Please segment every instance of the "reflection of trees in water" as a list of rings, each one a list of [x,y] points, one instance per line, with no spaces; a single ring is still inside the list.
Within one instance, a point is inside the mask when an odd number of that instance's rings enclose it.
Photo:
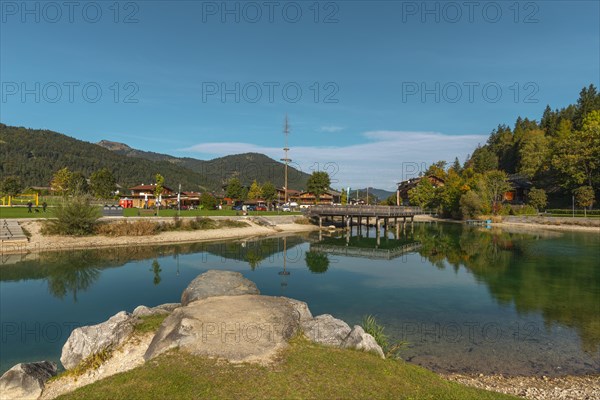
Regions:
[[[575,328],[579,334],[584,351],[597,352],[600,345],[600,269],[596,267],[598,257],[586,256],[586,248],[597,248],[599,243],[593,235],[567,236],[554,240],[538,240],[531,234],[511,233],[499,230],[488,231],[469,227],[441,225],[436,226],[419,226],[415,233],[416,239],[423,243],[419,253],[439,268],[444,268],[447,262],[457,271],[461,266],[466,267],[478,281],[485,284],[494,298],[501,304],[513,304],[519,313],[541,312],[548,329],[554,324],[560,324]],[[573,247],[574,254],[569,255],[559,251],[553,251],[553,247],[566,245]]]
[[[330,261],[329,260],[327,254],[322,252],[308,251],[305,254],[305,261],[308,268],[312,273],[325,273],[328,269]]]
[[[94,258],[93,253],[88,251],[78,251],[80,252],[64,253],[60,259],[56,259],[53,267],[49,269],[46,279],[48,283],[48,287],[50,294],[62,300],[68,293],[72,294],[74,302],[77,302],[77,296],[78,292],[85,291],[99,278],[101,273],[100,269],[96,267],[98,260]]]
[[[152,268],[149,270],[154,273],[153,282],[154,285],[158,285],[161,281],[160,272],[161,274],[162,270],[159,263],[156,258],[152,263]]]
[[[223,258],[247,262],[252,270],[255,270],[261,263],[267,259],[273,259],[274,256],[282,252],[284,247],[283,242],[284,238],[268,238],[270,239],[253,240],[238,242],[231,242],[207,244],[206,249],[207,252]],[[297,246],[306,240],[301,237],[286,237],[288,251]]]

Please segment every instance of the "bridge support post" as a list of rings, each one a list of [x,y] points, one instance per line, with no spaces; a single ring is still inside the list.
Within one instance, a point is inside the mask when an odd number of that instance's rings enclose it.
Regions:
[[[323,217],[321,216],[319,216],[319,227],[321,231],[322,228],[322,221]]]
[[[376,235],[377,247],[381,246],[380,245],[380,220],[377,216],[376,219]]]

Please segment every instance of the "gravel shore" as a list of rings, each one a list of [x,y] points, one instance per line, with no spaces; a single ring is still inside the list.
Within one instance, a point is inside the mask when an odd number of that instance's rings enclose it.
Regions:
[[[450,375],[441,375],[446,379],[464,384],[470,386],[517,396],[534,400],[595,400],[600,399],[600,375],[549,377],[506,377],[498,375],[487,376],[481,375],[472,376],[456,374]]]

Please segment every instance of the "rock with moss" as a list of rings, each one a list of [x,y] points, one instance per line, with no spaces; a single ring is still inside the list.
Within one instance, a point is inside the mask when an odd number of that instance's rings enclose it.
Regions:
[[[233,296],[253,294],[258,295],[260,293],[255,283],[243,277],[242,273],[230,271],[209,270],[195,278],[182,293],[181,302],[183,307],[194,301],[216,296]]]
[[[14,366],[0,377],[0,396],[3,400],[18,399],[37,399],[41,394],[44,388],[46,381],[57,374],[57,367],[56,363],[47,361],[40,361],[31,363],[21,363]]]
[[[255,295],[240,295],[238,296],[220,296],[205,298],[176,309],[164,321],[154,337],[144,357],[148,361],[169,350],[177,348],[181,351],[196,355],[220,358],[235,362],[247,362],[268,363],[272,361],[280,350],[287,347],[289,339],[300,330],[300,315],[287,298]]]
[[[82,327],[74,329],[63,347],[60,360],[66,369],[72,369],[89,356],[107,349],[116,347],[129,337],[133,331],[135,323],[137,319],[125,311],[121,311],[105,322],[95,325]]]

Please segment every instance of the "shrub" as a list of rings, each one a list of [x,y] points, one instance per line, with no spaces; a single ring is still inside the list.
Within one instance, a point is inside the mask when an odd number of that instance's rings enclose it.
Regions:
[[[474,191],[470,191],[462,195],[460,199],[460,207],[463,218],[470,219],[482,213],[483,203],[479,195]]]
[[[217,228],[217,222],[209,218],[203,217],[197,217],[194,219],[189,221],[186,225],[189,230],[213,229]]]
[[[96,229],[97,234],[109,236],[144,236],[153,235],[159,233],[161,229],[161,226],[155,222],[143,220],[130,222],[126,221],[122,221],[115,223],[107,223],[99,224]]]
[[[247,227],[250,225],[249,224],[243,221],[237,221],[226,219],[228,220],[223,220],[219,221],[219,227],[232,228],[240,228]]]
[[[48,234],[82,236],[93,234],[100,215],[98,208],[90,203],[90,196],[80,195],[76,195],[70,198],[66,198],[54,208],[55,219],[51,219],[46,222],[41,233]]]

